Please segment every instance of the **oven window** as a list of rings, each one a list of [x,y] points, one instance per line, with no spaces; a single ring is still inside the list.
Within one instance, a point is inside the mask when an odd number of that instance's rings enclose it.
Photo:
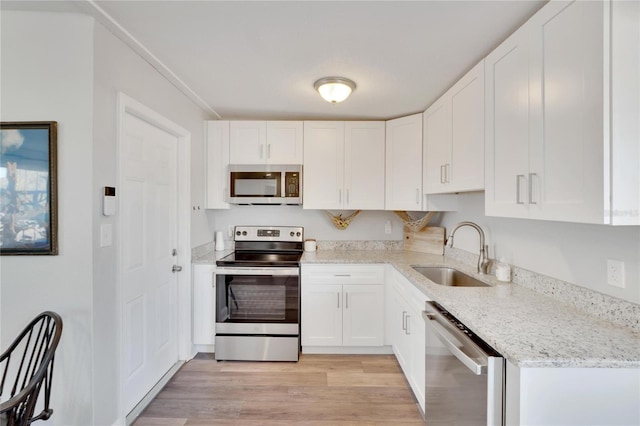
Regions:
[[[277,323],[298,323],[299,315],[299,283],[298,276],[226,275],[217,275],[216,321],[240,323],[244,322]]]
[[[281,174],[276,172],[271,173],[253,172],[231,172],[231,195],[235,197],[281,197]]]

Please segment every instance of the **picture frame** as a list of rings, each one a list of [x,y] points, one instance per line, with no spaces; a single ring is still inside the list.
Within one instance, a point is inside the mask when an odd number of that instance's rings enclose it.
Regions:
[[[0,255],[58,255],[57,216],[57,121],[43,121],[41,122],[0,122]]]

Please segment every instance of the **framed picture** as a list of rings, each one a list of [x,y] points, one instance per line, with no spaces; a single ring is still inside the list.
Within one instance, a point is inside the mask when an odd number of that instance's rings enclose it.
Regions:
[[[0,255],[58,255],[57,234],[57,199],[56,184],[57,158],[56,154],[57,134],[57,122],[1,122],[0,127]]]

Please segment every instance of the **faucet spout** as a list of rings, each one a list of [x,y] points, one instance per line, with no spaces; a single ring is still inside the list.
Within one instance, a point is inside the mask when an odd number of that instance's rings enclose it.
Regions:
[[[454,227],[446,241],[446,245],[453,248],[453,238],[455,233],[458,229],[462,227],[467,226],[474,228],[479,234],[480,242],[480,246],[478,262],[477,267],[477,272],[481,274],[487,274],[489,269],[490,261],[488,253],[488,245],[485,244],[485,234],[480,226],[473,222],[468,221],[464,221],[459,223]]]

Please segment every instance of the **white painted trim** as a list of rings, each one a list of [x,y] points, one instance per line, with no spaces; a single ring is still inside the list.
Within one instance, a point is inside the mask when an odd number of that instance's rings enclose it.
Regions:
[[[135,407],[126,417],[125,424],[128,426],[132,424],[142,413],[152,401],[160,392],[169,381],[185,363],[184,361],[179,361],[166,373]]]
[[[137,101],[119,91],[117,98],[117,113],[116,117],[117,133],[116,156],[117,160],[116,171],[118,186],[122,189],[122,179],[120,166],[124,140],[123,129],[124,118],[126,114],[131,114],[175,136],[178,140],[177,155],[177,192],[178,196],[177,207],[177,264],[183,266],[182,272],[177,275],[178,302],[177,307],[178,360],[187,360],[191,358],[191,300],[192,296],[191,279],[191,247],[190,180],[191,137],[190,132]],[[124,310],[122,304],[122,294],[121,261],[122,249],[119,237],[116,246],[117,260],[116,264],[117,319],[116,328],[120,330],[118,370],[119,381],[118,396],[118,402],[119,424],[124,424],[126,417],[124,410],[124,374],[123,370],[125,363]],[[123,228],[122,217],[120,214],[117,223],[118,231]]]
[[[218,119],[222,118],[213,108],[194,91],[166,65],[150,51],[138,40],[109,14],[103,9],[93,0],[87,0],[78,4],[81,8],[92,16],[112,33],[126,44],[136,53],[147,62],[172,84],[193,102],[204,110],[215,115]]]
[[[302,346],[302,354],[344,354],[348,355],[367,354],[365,355],[373,354],[380,355],[393,354],[391,346],[361,347],[321,346]]]

